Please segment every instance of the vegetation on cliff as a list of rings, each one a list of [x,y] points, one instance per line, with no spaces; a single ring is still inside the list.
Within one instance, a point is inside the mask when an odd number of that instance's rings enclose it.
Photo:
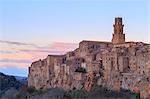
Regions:
[[[111,99],[109,98],[114,99],[118,98],[121,99],[140,99],[140,98],[139,94],[134,93],[128,90],[123,90],[122,88],[119,92],[117,91],[107,90],[109,89],[100,86],[94,85],[91,90],[90,92],[85,91],[83,86],[81,89],[77,89],[66,91],[61,88],[57,88],[41,89],[35,89],[35,87],[27,87],[27,85],[22,83],[19,81],[13,76],[8,76],[2,73],[0,73],[0,89],[1,87],[0,93],[1,97],[9,99]]]
[[[66,91],[61,88],[57,88],[43,89],[36,90],[34,87],[28,87],[27,89],[27,87],[21,90],[19,94],[17,94],[17,98],[16,99],[24,98],[31,99],[140,99],[140,98],[139,94],[134,93],[128,90],[123,90],[122,88],[119,92],[117,91],[107,90],[109,89],[99,86],[95,85],[90,92],[86,92],[88,91],[84,90],[84,88],[71,90],[70,91]]]

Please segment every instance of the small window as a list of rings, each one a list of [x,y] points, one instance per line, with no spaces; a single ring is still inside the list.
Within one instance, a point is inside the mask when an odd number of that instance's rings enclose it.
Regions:
[[[82,59],[83,64],[85,61],[85,59]]]
[[[93,55],[93,60],[96,60],[96,54]]]
[[[121,30],[120,28],[120,32],[123,32]]]
[[[144,74],[145,74],[144,70],[143,73]]]

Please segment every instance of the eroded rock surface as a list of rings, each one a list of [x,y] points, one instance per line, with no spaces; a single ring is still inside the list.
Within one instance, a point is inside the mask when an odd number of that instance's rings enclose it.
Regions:
[[[150,95],[150,44],[146,44],[141,42],[125,42],[125,38],[123,32],[123,30],[122,19],[118,18],[120,19],[115,19],[114,32],[113,38],[112,42],[85,41],[80,42],[79,44],[79,48],[78,48],[73,51],[69,52],[64,55],[48,55],[45,59],[34,62],[33,62],[29,68],[28,82],[28,86],[33,86],[37,88],[37,89],[42,88],[60,87],[66,90],[70,90],[79,89],[84,87],[88,92],[94,84],[97,84],[112,90],[120,90],[120,88],[127,89],[136,92],[140,93],[142,97],[144,97]]]
[[[94,84],[96,84],[101,85],[110,89],[117,90],[121,88],[128,89],[136,92],[140,92],[142,96],[149,95],[150,93],[150,45],[142,43],[134,42],[126,43],[126,45],[131,45],[130,47],[122,46],[118,47],[116,44],[115,46],[108,42],[82,41],[77,49],[64,55],[48,55],[45,59],[37,61],[38,62],[33,62],[29,68],[29,76],[28,85],[30,86],[34,86],[37,88],[42,88],[61,87],[67,90],[78,89],[83,87],[87,90],[89,91]]]

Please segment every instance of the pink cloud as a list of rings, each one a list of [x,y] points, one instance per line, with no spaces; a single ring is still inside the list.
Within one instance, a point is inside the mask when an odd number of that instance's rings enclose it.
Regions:
[[[0,63],[0,68],[1,68],[5,67],[3,68],[7,67],[11,67],[11,66],[19,68],[28,68],[30,65],[30,63],[19,63],[15,62],[17,63],[13,62],[2,62],[4,63]]]
[[[18,54],[14,53],[10,53],[12,54],[0,54],[0,59],[7,59],[5,58],[10,59],[32,59],[33,57],[33,55],[28,53],[16,53]]]
[[[67,49],[72,50],[78,47],[78,44],[73,43],[69,43],[57,42],[52,42],[54,43],[50,44],[50,48],[64,50],[69,50]]]

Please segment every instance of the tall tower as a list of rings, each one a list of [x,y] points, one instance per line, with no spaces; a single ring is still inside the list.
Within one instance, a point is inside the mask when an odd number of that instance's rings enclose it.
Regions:
[[[123,27],[124,25],[122,23],[122,18],[120,17],[116,17],[115,20],[115,24],[113,25],[114,29],[114,35],[113,33],[112,43],[114,44],[118,44],[125,43],[125,34],[123,34]]]

